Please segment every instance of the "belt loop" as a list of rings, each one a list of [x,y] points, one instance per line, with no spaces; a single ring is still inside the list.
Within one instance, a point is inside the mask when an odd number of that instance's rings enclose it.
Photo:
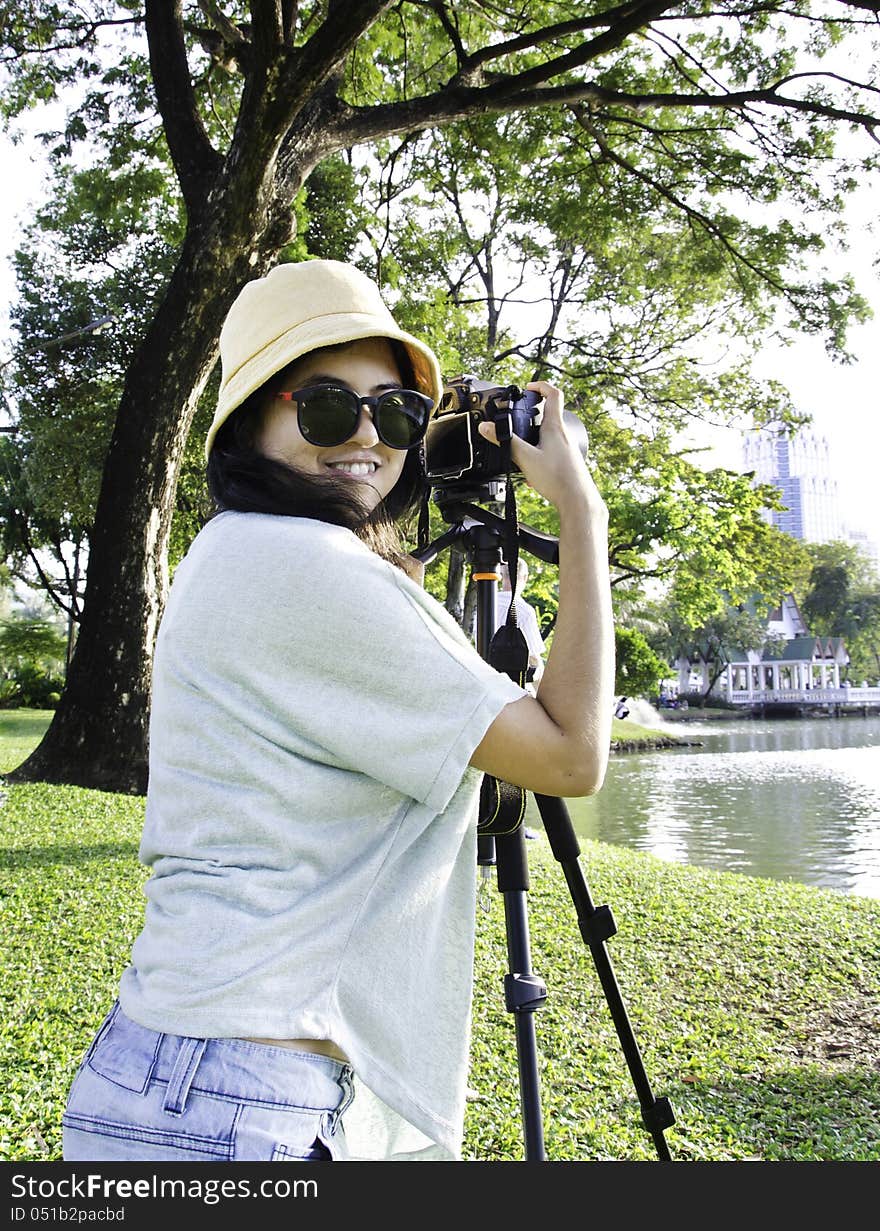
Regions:
[[[353,1068],[349,1065],[343,1065],[339,1074],[338,1083],[342,1091],[342,1097],[338,1105],[329,1115],[329,1120],[331,1131],[335,1131],[337,1123],[354,1100],[355,1094],[353,1075]]]
[[[184,1112],[188,1093],[208,1041],[204,1038],[183,1037],[167,1087],[163,1110],[172,1115],[179,1115]]]

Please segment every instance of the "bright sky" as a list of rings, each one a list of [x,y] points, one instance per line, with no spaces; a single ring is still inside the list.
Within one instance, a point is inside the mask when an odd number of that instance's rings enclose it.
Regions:
[[[872,303],[876,318],[850,333],[849,345],[857,360],[848,367],[830,361],[820,341],[804,338],[783,350],[769,348],[758,357],[755,372],[780,379],[791,391],[798,407],[813,415],[815,431],[829,439],[833,476],[837,479],[844,518],[852,528],[862,530],[880,545],[880,286],[880,234],[870,232],[877,219],[876,191],[866,186],[853,197],[849,211],[851,252],[835,258],[835,269],[852,272],[859,291]],[[35,143],[15,146],[0,133],[0,173],[4,187],[0,197],[0,364],[9,356],[11,346],[7,310],[15,291],[10,259],[30,207],[39,201],[44,181]],[[742,469],[740,433],[714,429],[710,438],[702,437],[696,443],[712,445],[712,463]]]
[[[755,374],[776,378],[788,387],[798,408],[812,415],[812,431],[828,440],[831,476],[837,483],[842,517],[850,529],[864,532],[880,546],[880,279],[876,274],[859,287],[873,305],[875,316],[872,322],[851,331],[848,345],[857,359],[846,367],[829,359],[820,341],[804,338],[783,349],[767,348],[754,365]],[[742,471],[742,439],[739,432],[714,428],[709,443],[717,464]]]
[[[828,440],[832,477],[837,480],[842,516],[850,529],[864,531],[880,549],[880,215],[877,208],[877,183],[865,182],[849,200],[846,211],[848,252],[823,254],[833,275],[851,274],[857,290],[872,306],[874,318],[850,330],[846,344],[855,361],[846,365],[830,360],[821,340],[804,335],[784,348],[768,346],[758,357],[752,369],[756,375],[780,380],[790,391],[797,408],[812,415],[812,430]],[[740,433],[714,429],[711,443],[717,462],[732,469],[742,469],[742,446]]]

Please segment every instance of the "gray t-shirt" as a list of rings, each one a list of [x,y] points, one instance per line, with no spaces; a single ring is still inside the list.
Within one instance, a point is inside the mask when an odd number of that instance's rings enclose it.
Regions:
[[[149,786],[140,857],[150,867],[145,922],[120,985],[121,1008],[133,1019],[153,1029],[191,1036],[331,1039],[350,1057],[359,1089],[344,1124],[353,1157],[458,1158],[461,1148],[470,1025],[476,877],[476,810],[481,776],[467,762],[500,709],[526,692],[485,663],[444,608],[399,570],[372,553],[349,531],[314,520],[227,512],[207,523],[176,572],[156,644],[151,712]]]

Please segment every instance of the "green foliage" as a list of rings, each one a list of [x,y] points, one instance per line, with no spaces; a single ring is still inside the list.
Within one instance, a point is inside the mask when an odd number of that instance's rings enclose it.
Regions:
[[[11,669],[0,677],[0,708],[25,707],[54,708],[59,702],[64,685],[64,677],[60,674],[52,674],[32,663],[25,662]]]
[[[711,470],[703,493],[706,498],[701,508],[695,510],[694,523],[704,537],[704,547],[690,559],[688,571],[678,569],[670,588],[670,595],[684,623],[696,627],[712,616],[722,616],[729,604],[740,607],[747,604],[762,617],[791,589],[791,579],[799,558],[797,543],[764,521],[762,513],[776,498],[775,488],[762,486],[751,487],[750,475],[737,475],[721,470]]]
[[[44,620],[30,619],[11,619],[0,622],[0,706],[51,707],[58,703],[64,682],[64,664],[66,652],[66,639],[54,624]]]
[[[718,604],[719,585],[744,597],[756,588],[779,594],[787,583],[791,564],[762,515],[779,500],[771,488],[752,489],[749,479],[716,469],[707,475],[697,460],[670,447],[671,433],[682,429],[690,416],[709,419],[797,417],[779,387],[758,388],[747,375],[745,360],[725,370],[694,362],[697,338],[722,331],[745,340],[752,325],[763,335],[767,320],[756,285],[744,313],[743,286],[734,261],[713,258],[688,233],[690,223],[666,202],[656,207],[603,191],[604,166],[597,167],[554,111],[481,118],[405,141],[390,151],[373,180],[376,217],[373,267],[399,295],[398,310],[410,329],[440,340],[445,371],[522,383],[540,375],[556,380],[589,430],[591,461],[611,515],[610,558],[614,587],[633,591],[652,578],[673,581],[692,620]],[[429,297],[424,289],[446,285],[446,295]],[[537,527],[553,533],[539,508]],[[546,617],[551,619],[556,601],[547,594]]]
[[[748,202],[770,203],[793,191],[818,208],[821,195],[815,175],[804,183],[731,141],[726,115],[657,113],[640,123],[614,112],[598,116],[547,107],[501,116],[479,116],[381,148],[372,193],[377,221],[371,236],[382,269],[418,270],[430,285],[446,285],[451,302],[472,307],[485,324],[485,373],[505,378],[504,360],[569,374],[627,415],[679,427],[691,416],[765,421],[776,416],[798,418],[780,386],[758,387],[748,374],[748,353],[778,326],[778,311],[791,310],[800,328],[823,329],[821,314],[835,336],[846,317],[863,318],[867,306],[848,283],[796,281],[823,246],[823,237],[783,218],[773,225],[751,218]],[[648,91],[660,81],[656,56],[649,54],[650,70],[630,53],[611,74],[616,87]],[[721,351],[727,344],[730,366],[705,362],[707,348]],[[830,210],[841,206],[833,197],[821,203]]]
[[[616,672],[615,679],[615,692],[630,697],[649,697],[657,693],[660,680],[672,674],[670,666],[656,654],[642,633],[637,630],[617,625],[615,629]]]
[[[0,655],[5,663],[17,659],[29,659],[41,665],[56,665],[63,661],[67,642],[56,626],[46,621],[30,619],[18,619],[0,622]]]
[[[598,483],[608,505],[610,520],[610,560],[614,587],[630,597],[649,577],[666,582],[683,623],[692,627],[723,610],[727,602],[760,601],[766,608],[776,603],[790,587],[792,574],[801,555],[796,542],[773,528],[764,520],[764,510],[778,506],[778,490],[766,485],[752,486],[751,477],[718,468],[703,471],[688,454],[675,451],[665,435],[642,435],[618,425],[608,416],[600,415],[588,421]]]
[[[815,566],[810,575],[809,588],[802,604],[802,610],[810,628],[825,635],[838,632],[840,623],[846,610],[849,587],[849,576],[844,565],[824,565],[820,564]]]
[[[840,565],[844,567],[852,585],[860,590],[869,589],[877,585],[880,580],[876,565],[860,545],[850,542],[837,540],[829,542],[805,544],[805,550],[813,568]],[[806,586],[801,592],[801,598],[806,594]]]
[[[848,678],[860,682],[865,679],[880,679],[880,581],[871,561],[857,546],[843,542],[809,545],[808,552],[814,563],[801,604],[801,609],[810,630],[824,636],[843,636],[850,656]]]
[[[10,312],[21,343],[5,375],[19,428],[14,440],[0,442],[6,453],[2,488],[4,547],[20,578],[45,590],[57,605],[78,619],[85,580],[84,562],[94,519],[106,453],[126,372],[168,279],[183,226],[170,168],[143,143],[121,166],[111,146],[104,166],[76,170],[63,161],[56,162],[50,197],[26,229],[14,262],[20,296]],[[34,567],[34,551],[41,550],[55,562],[42,576]],[[111,320],[97,330],[91,324],[108,316]],[[189,493],[185,484],[179,494],[185,507]],[[116,123],[107,120],[108,133],[117,133]]]
[[[363,172],[359,173],[348,159],[340,155],[336,155],[318,164],[309,177],[304,192],[303,220],[299,229],[309,256],[321,259],[351,261],[370,216],[362,200]]]

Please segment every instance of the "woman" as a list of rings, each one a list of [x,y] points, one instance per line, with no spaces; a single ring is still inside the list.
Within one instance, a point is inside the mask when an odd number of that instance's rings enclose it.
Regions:
[[[348,264],[320,260],[282,265],[246,285],[229,312],[221,337],[222,378],[217,411],[206,442],[208,480],[217,508],[176,571],[156,646],[151,713],[149,789],[140,858],[151,867],[145,920],[115,1002],[78,1071],[63,1119],[65,1160],[455,1159],[461,1152],[470,1018],[476,872],[475,815],[482,772],[552,796],[590,794],[602,783],[609,747],[613,658],[604,505],[562,423],[562,395],[548,383],[533,384],[546,401],[539,446],[513,440],[513,457],[528,481],[560,510],[560,605],[555,635],[537,699],[485,663],[445,610],[413,579],[418,570],[396,539],[393,523],[416,506],[423,490],[422,438],[443,386],[434,352],[398,327],[374,283]]]

